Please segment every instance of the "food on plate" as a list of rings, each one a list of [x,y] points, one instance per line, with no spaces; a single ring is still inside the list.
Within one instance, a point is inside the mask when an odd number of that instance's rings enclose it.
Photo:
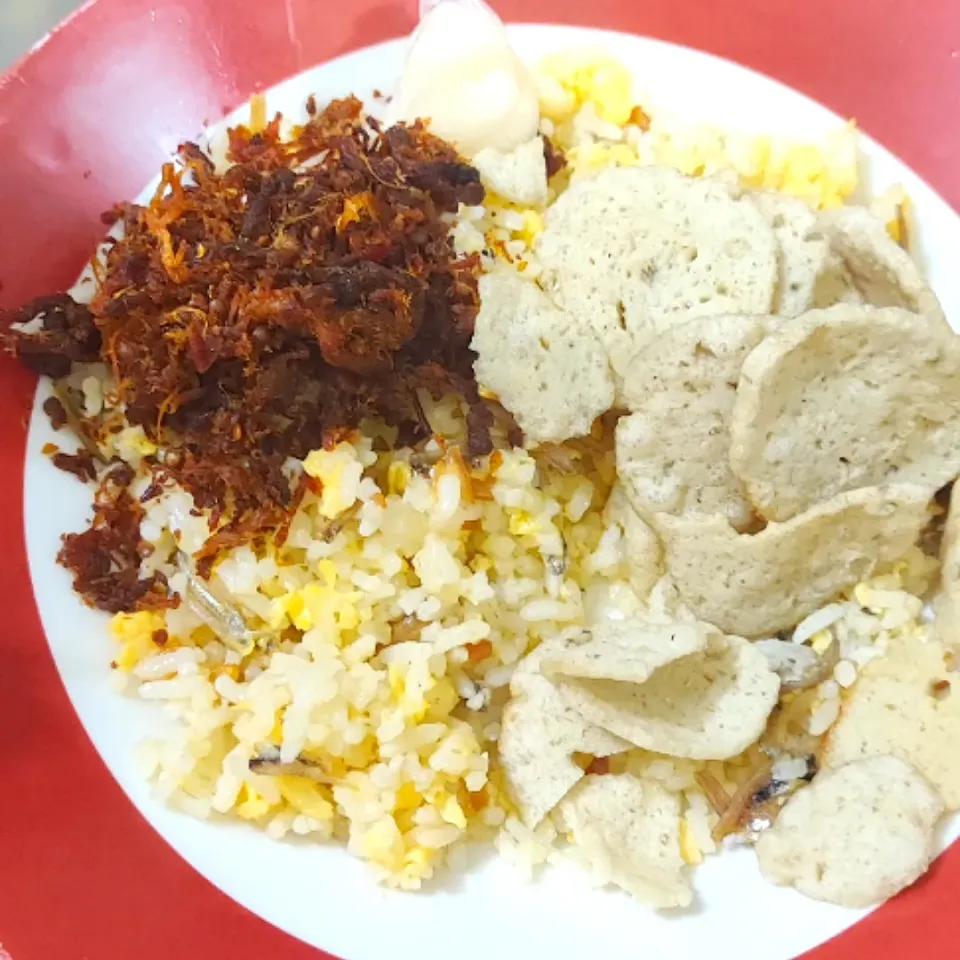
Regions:
[[[813,306],[817,310],[840,304],[861,305],[865,303],[864,297],[856,287],[852,277],[843,260],[835,250],[829,248],[816,282]]]
[[[902,249],[906,195],[885,194],[880,218],[848,203],[857,186],[856,130],[848,125],[819,145],[721,130],[638,103],[629,69],[605,53],[557,50],[538,65],[522,63],[492,11],[473,0],[443,0],[415,35],[387,123],[352,98],[308,105],[299,125],[257,117],[206,148],[185,144],[144,204],[123,204],[89,282],[1,318],[5,347],[53,382],[43,404],[56,440],[45,447],[54,465],[95,486],[91,527],[66,537],[59,557],[86,603],[109,613],[113,686],[164,707],[176,726],[139,746],[136,761],[164,800],[198,817],[240,819],[270,834],[342,843],[390,886],[415,891],[445,868],[464,868],[466,843],[487,841],[526,873],[561,855],[659,909],[691,904],[695,867],[731,838],[760,844],[765,872],[812,894],[851,903],[892,893],[926,867],[938,804],[956,807],[949,636],[922,612],[942,572],[935,551],[938,489],[953,480],[953,405],[931,399],[925,356],[943,398],[954,348],[935,297]],[[933,784],[896,768],[891,806],[868,806],[865,818],[902,816],[904,798],[924,810],[911,860],[866,839],[878,879],[832,867],[813,887],[795,878],[796,866],[856,845],[862,822],[823,801],[839,791],[861,803],[878,781],[872,754],[902,756]],[[797,330],[819,378],[758,380],[754,370]],[[853,404],[841,330],[847,317],[883,405]],[[847,418],[822,424],[798,408],[808,388]],[[943,588],[955,593],[953,517],[943,534]],[[848,423],[861,432],[846,465],[826,458]],[[766,424],[792,441],[768,463]],[[875,451],[892,434],[899,444],[888,462]]]
[[[885,655],[866,664],[824,743],[820,762],[825,768],[832,769],[863,757],[891,754],[915,766],[938,791],[948,809],[960,810],[960,757],[957,750],[957,732],[960,727],[960,681],[954,649],[933,639],[919,648],[892,646]]]
[[[479,173],[486,187],[505,200],[526,207],[544,206],[548,201],[548,171],[544,138],[538,135],[507,153],[487,148],[472,156],[472,163]]]
[[[574,184],[549,207],[535,248],[543,269],[541,284],[564,308],[578,315],[583,323],[592,325],[609,351],[616,374],[627,379],[621,363],[669,327],[700,316],[731,313],[764,314],[771,310],[777,275],[777,250],[772,229],[748,195],[726,181],[712,178],[691,178],[665,167],[624,167],[609,169]]]
[[[627,619],[597,625],[594,629],[570,638],[564,646],[544,652],[540,658],[541,672],[551,679],[564,678],[608,680],[633,684],[645,684],[657,670],[680,658],[706,652],[712,630],[704,624],[692,623],[658,624],[636,619]]]
[[[909,551],[927,522],[931,490],[918,485],[903,484],[880,488],[867,488],[843,494],[784,523],[771,523],[757,534],[739,534],[724,517],[678,517],[658,513],[654,524],[664,543],[665,565],[683,600],[697,616],[727,632],[758,639],[789,629],[846,589],[867,578],[878,565],[889,563]]]
[[[588,434],[595,420],[613,405],[614,383],[608,359],[595,333],[566,311],[556,307],[538,285],[512,272],[496,272],[480,278],[481,306],[470,347],[478,354],[474,367],[479,385],[495,394],[512,414],[530,443],[558,442]]]
[[[592,649],[578,651],[580,657],[543,664],[568,705],[592,723],[639,747],[669,756],[699,759],[726,759],[737,755],[758,740],[777,701],[780,683],[764,655],[745,640],[709,628],[705,646],[693,651],[687,641],[697,636],[692,626],[677,625],[671,630],[660,629],[649,638],[650,650],[640,648],[629,653],[621,645],[594,639]],[[637,667],[645,662],[653,669],[646,680],[633,679],[644,674]]]
[[[533,829],[553,810],[585,774],[584,767],[575,763],[574,754],[603,758],[629,750],[630,744],[586,720],[565,702],[556,689],[542,673],[543,658],[563,651],[577,634],[545,641],[516,667],[509,687],[513,698],[504,710],[499,741],[499,755],[507,788],[525,825]]]
[[[234,165],[222,173],[192,144],[182,148],[180,168],[168,163],[150,203],[119,208],[124,234],[110,246],[91,303],[64,308],[44,298],[21,311],[8,339],[12,350],[34,369],[46,373],[53,365],[100,358],[109,367],[110,381],[87,427],[108,461],[119,454],[117,442],[127,437],[158,464],[157,484],[179,483],[199,508],[215,511],[218,529],[198,557],[201,567],[212,562],[218,549],[282,528],[310,476],[291,484],[287,465],[379,413],[410,435],[428,430],[416,392],[457,390],[474,398],[471,444],[489,452],[487,413],[475,391],[469,342],[478,305],[476,259],[455,257],[440,213],[484,196],[478,175],[449,146],[419,127],[395,127],[383,134],[364,120],[358,100],[335,101],[309,119],[293,141],[281,142],[278,121],[259,133],[241,127],[230,134]],[[120,512],[132,514],[134,533],[144,508],[120,490],[99,503],[103,516],[81,541],[65,540],[65,555],[79,591],[90,599],[113,591],[113,611],[128,608],[123,595],[143,587],[128,572],[142,568],[134,540],[123,562],[101,571],[96,556],[120,556],[115,541]],[[142,594],[139,606],[155,605],[163,584]]]
[[[778,328],[745,359],[730,426],[730,464],[743,481],[751,502],[767,520],[786,521],[845,492],[882,484],[911,483],[936,491],[960,473],[960,341],[939,323],[900,309],[840,305],[821,311],[813,311]]]
[[[588,861],[594,875],[627,891],[639,900],[661,909],[688,907],[692,901],[692,889],[681,850],[679,798],[655,781],[626,774],[585,777],[561,803],[560,815],[573,835],[580,857]]]
[[[663,574],[663,564],[662,547],[658,536],[636,511],[627,496],[621,483],[617,481],[609,495],[603,516],[607,523],[620,529],[622,540],[622,550],[631,587],[638,598],[645,601]]]
[[[916,263],[904,247],[894,240],[884,223],[871,211],[861,207],[850,206],[824,211],[819,218],[819,225],[830,241],[831,249],[838,255],[855,289],[864,302],[876,306],[894,306],[939,320],[947,328],[939,301],[923,277]]]
[[[807,203],[797,198],[770,191],[758,191],[751,196],[771,226],[779,248],[779,271],[773,312],[784,317],[797,316],[816,306],[818,284],[827,266],[831,248],[819,226],[817,215]]]
[[[793,885],[810,897],[849,907],[868,907],[894,895],[924,874],[933,860],[935,827],[944,810],[942,800],[923,776],[909,764],[892,756],[881,755],[855,761],[819,775],[811,786],[795,794],[781,810],[774,826],[763,834],[757,843],[757,854],[763,874],[774,883]]]
[[[392,120],[413,122],[420,118],[429,118],[433,132],[456,145],[468,157],[486,149],[508,152],[538,134],[539,106],[535,83],[529,70],[510,46],[503,23],[483,0],[436,3],[423,18],[411,39],[391,115]]]
[[[754,524],[754,512],[741,483],[729,467],[729,421],[737,394],[737,385],[745,358],[764,339],[765,323],[762,317],[719,315],[690,320],[663,332],[653,343],[639,349],[629,364],[623,366],[624,385],[620,395],[630,414],[619,419],[616,430],[617,469],[622,485],[638,513],[648,519],[656,513],[722,515],[738,530],[747,530]]]
[[[566,50],[546,55],[538,64],[535,76],[540,95],[540,107],[542,116],[553,121],[561,121],[572,117],[579,107],[589,105],[597,119],[610,124],[610,130],[623,128],[637,117],[638,106],[634,98],[633,78],[627,66],[601,49],[585,48]],[[649,122],[649,118],[639,117],[641,121]]]

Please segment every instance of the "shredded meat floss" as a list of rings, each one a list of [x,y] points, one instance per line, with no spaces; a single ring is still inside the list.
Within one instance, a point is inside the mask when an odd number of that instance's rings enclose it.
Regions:
[[[96,271],[97,290],[89,306],[62,295],[43,298],[2,319],[4,346],[35,372],[61,380],[77,364],[100,360],[109,364],[127,420],[164,451],[163,471],[219,519],[200,562],[207,571],[220,550],[282,529],[298,498],[282,466],[356,427],[365,417],[380,417],[401,428],[402,437],[423,434],[416,391],[459,392],[468,401],[470,454],[489,453],[492,417],[477,392],[469,343],[478,309],[479,257],[456,258],[444,215],[484,199],[479,176],[451,147],[418,124],[381,129],[352,97],[310,111],[307,123],[284,141],[279,118],[229,130],[229,165],[222,173],[196,144],[182,145],[178,164],[164,164],[158,187],[147,205],[121,204],[103,219],[123,224]],[[136,536],[141,506],[124,490],[99,507],[91,530],[66,540],[59,560],[75,573],[77,588],[89,603],[107,610],[145,609],[168,602],[163,578],[140,580]],[[75,472],[90,474],[86,461]]]

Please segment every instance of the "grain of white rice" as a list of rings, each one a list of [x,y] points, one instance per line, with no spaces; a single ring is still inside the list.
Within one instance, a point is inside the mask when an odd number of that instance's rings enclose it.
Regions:
[[[413,565],[425,591],[435,593],[450,585],[458,583],[462,577],[462,570],[460,564],[450,551],[449,547],[435,534],[431,533],[426,536],[423,547],[418,551],[413,560]]]
[[[133,669],[134,675],[145,681],[159,680],[175,675],[184,677],[198,674],[198,665],[207,659],[203,651],[196,648],[187,647],[149,657],[141,661]]]
[[[808,732],[814,736],[822,736],[835,723],[839,716],[841,705],[840,698],[835,697],[824,701],[813,711],[808,721]]]
[[[717,847],[712,835],[712,830],[717,821],[717,816],[702,793],[697,790],[687,790],[684,795],[686,800],[687,808],[684,816],[698,848],[704,854],[710,854],[716,852]]]
[[[467,699],[465,699],[465,704],[468,709],[476,712],[481,711],[486,709],[490,702],[491,696],[489,689],[483,688],[477,688],[475,693]]]
[[[435,619],[440,613],[442,609],[442,600],[437,597],[427,597],[418,606],[416,612],[417,618],[422,622],[429,622]],[[452,583],[457,581],[450,581]]]
[[[436,524],[443,524],[454,516],[460,506],[461,486],[459,477],[455,474],[451,473],[442,475],[437,483],[436,495],[437,497],[436,504],[431,514],[431,523]]]
[[[592,142],[594,138],[614,143],[619,142],[624,139],[625,133],[624,128],[600,118],[594,105],[588,101],[576,115],[573,122],[574,135],[582,143]]]
[[[856,666],[852,661],[844,659],[839,661],[835,666],[833,675],[836,682],[843,688],[849,688],[855,683],[857,676],[857,670]]]
[[[587,561],[587,570],[592,573],[602,574],[610,572],[620,564],[622,556],[622,532],[619,525],[613,524],[605,530],[597,548]]]
[[[588,478],[582,477],[578,483],[564,510],[564,514],[570,521],[577,522],[582,519],[590,507],[594,493],[594,485]]]
[[[88,376],[83,379],[81,387],[83,394],[84,411],[88,417],[97,417],[104,409],[103,383],[100,377]]]
[[[561,602],[549,599],[539,599],[526,604],[520,609],[520,616],[527,622],[542,622],[549,621],[564,623],[579,619],[582,615],[582,608],[575,604]]]
[[[847,604],[841,603],[832,603],[814,612],[800,622],[794,630],[791,637],[792,641],[799,644],[805,643],[819,632],[830,627],[848,613],[849,609]]]
[[[818,686],[818,694],[822,700],[826,700],[835,699],[839,694],[840,690],[840,686],[835,680],[831,679],[823,682]]]
[[[179,677],[174,679],[142,682],[138,688],[138,694],[142,699],[151,700],[178,700],[189,699],[193,693],[203,692],[207,681],[200,676],[195,677]]]
[[[489,669],[485,675],[484,681],[487,686],[492,689],[498,689],[507,686],[515,670],[515,663],[509,663]]]

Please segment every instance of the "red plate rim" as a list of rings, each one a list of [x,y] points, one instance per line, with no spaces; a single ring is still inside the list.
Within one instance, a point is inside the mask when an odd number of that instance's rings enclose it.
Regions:
[[[417,0],[353,0],[348,4],[301,0],[272,4],[257,0],[92,0],[0,80],[0,113],[4,158],[0,181],[0,307],[10,307],[40,293],[69,286],[102,232],[98,215],[116,200],[135,195],[182,138],[191,137],[256,91],[335,55],[408,32],[415,20]],[[0,633],[0,709],[10,732],[0,808],[5,850],[0,862],[0,948],[16,960],[74,958],[166,960],[170,957],[293,960],[324,955],[280,932],[229,900],[192,870],[148,826],[113,781],[77,721],[54,668],[38,619],[24,550],[22,512],[25,428],[34,381],[5,357],[0,362],[0,451],[0,537],[7,546],[6,576],[0,582],[6,629]],[[930,181],[955,208],[960,207],[960,127],[948,124],[960,96],[960,58],[953,44],[960,35],[960,6],[952,0],[805,0],[715,0],[710,4],[665,0],[493,0],[502,17],[516,21],[569,23],[639,33],[703,49],[766,73],[851,117]],[[953,846],[924,882],[807,956],[821,960],[871,955],[908,960],[920,949],[932,958],[956,953],[951,908],[960,890],[960,845]]]

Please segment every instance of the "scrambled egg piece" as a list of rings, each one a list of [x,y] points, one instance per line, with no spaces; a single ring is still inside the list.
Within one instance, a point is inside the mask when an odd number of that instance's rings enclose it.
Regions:
[[[107,434],[105,441],[105,452],[118,457],[131,465],[138,466],[143,457],[152,456],[157,453],[158,447],[147,436],[141,425],[125,427],[116,434]]]
[[[249,784],[244,784],[241,788],[236,809],[237,815],[246,820],[257,820],[266,815],[275,805],[268,800]]]
[[[531,245],[543,231],[544,227],[543,217],[535,210],[529,209],[523,211],[524,225],[522,229],[518,232],[518,237]],[[481,395],[483,395],[483,388],[481,388]]]
[[[460,700],[455,687],[448,678],[437,679],[431,673],[412,670],[408,664],[394,663],[388,669],[388,680],[393,701],[397,706],[402,716],[417,723],[427,720],[437,722],[447,719]]]
[[[363,475],[364,465],[359,457],[356,449],[349,443],[339,443],[331,450],[320,449],[310,452],[304,462],[304,470],[308,476],[319,481],[322,486],[319,510],[321,516],[328,519],[336,518],[357,501],[358,488]]]
[[[840,206],[853,194],[859,183],[857,160],[856,127],[852,121],[846,127],[830,136],[824,145],[799,144],[764,136],[754,138],[746,168],[738,166],[738,171],[748,185],[769,190],[775,190],[799,197],[818,209],[828,209]]]
[[[610,166],[631,166],[637,164],[638,156],[635,149],[627,143],[594,142],[571,148],[568,152],[567,157],[574,171],[579,174],[597,172]]]
[[[294,776],[282,776],[274,778],[283,799],[298,812],[322,822],[334,820],[334,807],[323,794],[323,788],[318,784],[304,777]]]
[[[362,836],[359,843],[359,848],[362,856],[374,863],[388,870],[395,870],[397,862],[403,862],[406,852],[402,835],[395,821],[389,817],[383,817],[368,829]]]
[[[387,483],[388,493],[392,495],[402,496],[406,489],[412,475],[412,470],[408,462],[401,460],[394,460],[389,464],[387,475]]]
[[[833,636],[830,630],[824,629],[815,634],[811,639],[810,645],[817,654],[821,656],[829,649],[833,641]]]
[[[686,864],[691,865],[697,865],[703,862],[703,855],[692,830],[686,820],[681,818],[680,823],[679,836],[680,850],[681,856]]]
[[[546,81],[541,83],[541,112],[550,119],[563,120],[586,102],[596,103],[600,119],[622,126],[628,122],[635,104],[632,96],[633,78],[626,66],[605,53],[592,51],[572,50],[546,56],[539,64],[536,73]]]
[[[684,130],[667,130],[654,124],[644,136],[641,149],[632,143],[604,141],[575,142],[570,136],[571,118],[588,102],[600,118],[621,128],[630,122],[635,107],[630,70],[607,54],[588,51],[566,51],[545,57],[536,70],[542,116],[558,125],[558,133],[573,173],[589,175],[612,165],[657,163],[672,166],[693,177],[708,174],[724,167],[733,167],[747,186],[786,193],[803,199],[818,210],[841,206],[856,191],[859,181],[855,122],[828,136],[823,144],[795,143],[781,137],[726,134],[703,125]],[[888,229],[898,241],[904,232],[905,218],[897,210],[888,217]]]
[[[467,821],[464,813],[456,798],[449,796],[440,809],[440,813],[443,820],[448,823],[461,829],[465,830],[467,826]]]
[[[336,589],[336,569],[331,560],[327,559],[318,563],[318,571],[326,582],[315,582],[281,596],[273,601],[270,622],[271,629],[279,629],[288,622],[302,632],[319,625],[325,626],[331,639],[341,640],[342,632],[355,629],[361,620],[357,605],[362,595],[359,591],[352,590],[342,591]]]
[[[415,687],[408,691],[404,664],[390,664],[388,671],[388,680],[393,700],[399,707],[404,716],[408,717],[417,722],[423,719],[427,711],[427,705],[423,690]]]
[[[523,536],[534,535],[539,532],[539,526],[527,510],[521,510],[510,511],[509,528],[510,534],[514,536]]]
[[[114,658],[115,667],[128,672],[142,660],[158,651],[158,647],[153,638],[156,631],[164,629],[165,621],[161,614],[151,611],[144,611],[135,613],[118,613],[111,619],[110,626],[111,635],[120,643],[120,650]]]

